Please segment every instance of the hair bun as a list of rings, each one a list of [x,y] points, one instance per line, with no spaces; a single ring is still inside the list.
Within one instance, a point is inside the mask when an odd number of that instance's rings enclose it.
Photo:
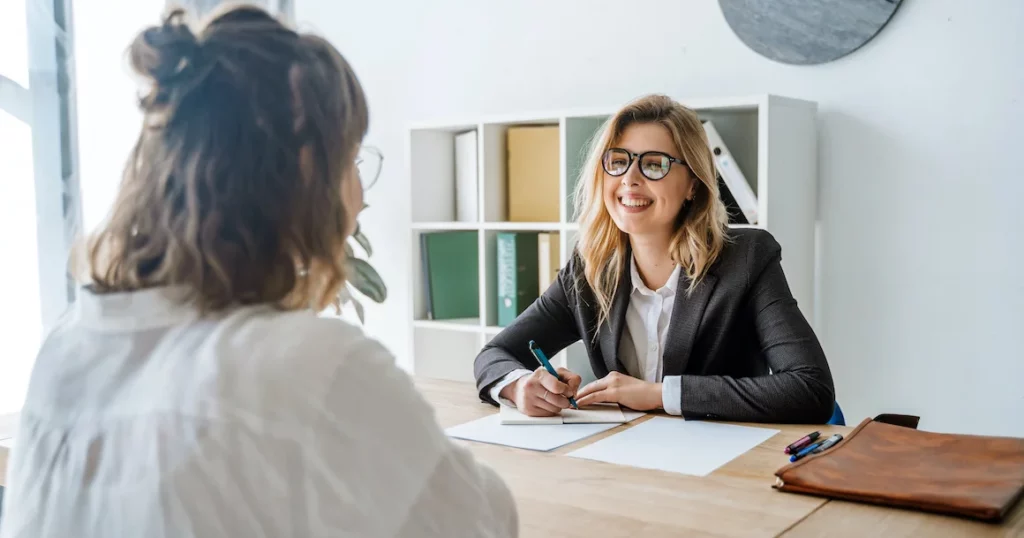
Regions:
[[[175,9],[168,14],[161,25],[147,28],[136,37],[129,49],[132,68],[141,75],[152,79],[160,85],[165,85],[171,82],[195,63],[198,56],[200,46],[196,37],[184,20],[185,13],[183,9]]]

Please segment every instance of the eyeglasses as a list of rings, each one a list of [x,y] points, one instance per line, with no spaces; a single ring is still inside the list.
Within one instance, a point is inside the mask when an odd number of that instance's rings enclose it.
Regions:
[[[356,165],[361,183],[364,190],[370,189],[376,182],[379,177],[382,168],[383,156],[380,150],[373,146],[364,145],[359,148],[356,159]]]
[[[612,176],[622,176],[627,172],[634,159],[638,160],[639,169],[643,176],[650,180],[655,181],[662,179],[669,173],[672,163],[677,163],[686,167],[686,162],[657,151],[650,151],[638,154],[621,148],[610,148],[603,154],[602,163],[605,172]]]

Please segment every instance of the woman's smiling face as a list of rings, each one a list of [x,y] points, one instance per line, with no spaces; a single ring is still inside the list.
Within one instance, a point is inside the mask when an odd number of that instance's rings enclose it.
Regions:
[[[693,196],[696,181],[686,166],[678,163],[671,163],[668,173],[661,180],[650,180],[641,173],[639,159],[633,158],[626,172],[618,177],[604,172],[604,201],[606,209],[619,229],[630,235],[672,234],[678,215],[686,200]],[[628,126],[613,147],[625,149],[633,155],[655,150],[682,161],[680,151],[676,148],[668,129],[657,123],[641,123]],[[622,167],[628,162],[628,157],[618,156],[611,158],[625,161],[612,163]]]

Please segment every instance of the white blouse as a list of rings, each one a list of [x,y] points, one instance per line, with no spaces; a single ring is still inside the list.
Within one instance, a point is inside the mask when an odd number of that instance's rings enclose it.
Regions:
[[[164,289],[100,296],[83,289],[66,317],[46,339],[38,355],[10,459],[0,527],[0,538],[89,537],[199,537],[214,536],[505,537],[517,535],[517,512],[512,497],[500,478],[445,436],[431,408],[385,348],[348,323],[309,312],[282,312],[266,306],[240,308],[212,318],[199,318],[193,308],[173,300],[174,290]]]
[[[661,382],[663,407],[667,414],[681,415],[681,376],[663,376],[664,354],[681,268],[677,264],[665,285],[657,290],[652,290],[643,283],[634,260],[631,256],[630,271],[632,288],[625,318],[626,329],[623,333],[619,348],[619,357],[630,376],[649,382]]]

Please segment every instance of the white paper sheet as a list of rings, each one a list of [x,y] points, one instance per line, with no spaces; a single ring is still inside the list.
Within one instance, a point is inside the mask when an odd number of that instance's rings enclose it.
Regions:
[[[616,424],[553,424],[531,425],[502,425],[499,412],[483,418],[446,429],[448,435],[455,438],[540,451],[549,451],[619,426]]]
[[[655,417],[647,421],[572,452],[568,456],[611,463],[699,476],[704,476],[774,436],[780,430],[742,426],[710,422],[692,421],[663,417]]]
[[[622,408],[623,414],[627,423],[637,419],[646,415],[648,413],[641,411],[636,411],[626,408]]]
[[[4,439],[0,440],[0,446],[10,449],[13,447],[14,439],[12,438],[7,438],[9,439]]]
[[[582,409],[563,409],[560,415],[549,417],[531,417],[510,406],[502,405],[499,413],[503,425],[569,424],[607,423],[616,424],[626,423],[627,419],[618,404],[610,403],[603,403],[586,406]]]

